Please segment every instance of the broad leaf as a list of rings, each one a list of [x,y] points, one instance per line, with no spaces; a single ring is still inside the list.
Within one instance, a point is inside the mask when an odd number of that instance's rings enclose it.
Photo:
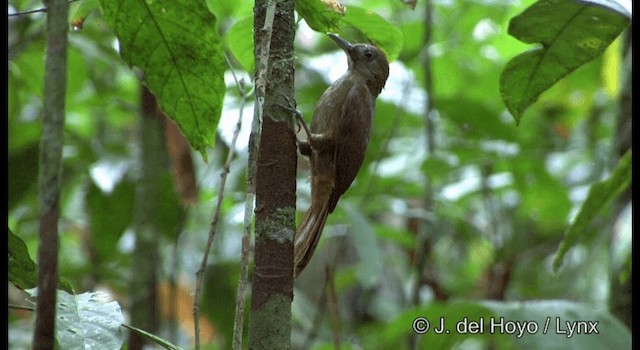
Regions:
[[[205,2],[184,0],[179,1],[159,0],[152,1],[134,0],[120,0],[114,1],[100,0],[104,17],[119,39],[121,57],[129,64],[143,69],[145,83],[154,94],[165,113],[175,122],[194,148],[199,151],[206,160],[205,147],[213,145],[217,126],[221,112],[223,98],[225,93],[224,72],[226,68],[221,41],[216,32],[216,18],[208,9]]]
[[[56,339],[62,349],[120,349],[123,343],[124,337],[120,327],[124,320],[120,305],[115,301],[106,302],[111,296],[102,292],[86,293],[75,295],[58,290],[57,296],[56,321]],[[27,290],[32,296],[37,297],[37,289]]]
[[[608,203],[624,190],[630,186],[631,182],[631,151],[628,151],[620,160],[610,177],[591,186],[587,198],[580,209],[574,220],[565,233],[565,237],[559,248],[553,263],[554,270],[558,270],[567,251],[578,242],[582,234],[586,231],[587,227],[592,221]]]
[[[541,0],[532,5],[519,15],[510,20],[508,33],[526,43],[541,43],[539,47],[521,54],[509,61],[500,76],[500,90],[503,101],[518,124],[525,110],[536,101],[539,96],[561,79],[581,66],[599,56],[628,25],[630,14],[622,11],[620,6],[613,6],[611,1],[604,0],[587,2],[574,0],[569,1]]]
[[[396,60],[402,48],[404,40],[402,31],[374,12],[354,6],[349,6],[342,21],[352,26],[368,38],[371,42],[384,51],[390,61]]]
[[[320,0],[295,0],[295,8],[298,13],[313,30],[323,33],[330,32],[338,32],[340,27],[340,21],[343,15],[344,10],[339,7],[333,7]]]
[[[30,257],[26,245],[23,240],[12,232],[11,229],[8,229],[8,272],[9,282],[13,283],[17,288],[24,289],[32,288],[36,287],[38,278],[37,267],[34,261]]]
[[[346,24],[354,28],[361,33],[372,43],[384,51],[390,61],[396,60],[402,48],[404,40],[402,31],[374,12],[355,6],[349,6],[345,8],[338,6],[336,2],[316,0],[298,0],[295,2],[296,10],[312,29],[320,33],[337,32]],[[324,3],[332,3],[333,5],[326,4]]]

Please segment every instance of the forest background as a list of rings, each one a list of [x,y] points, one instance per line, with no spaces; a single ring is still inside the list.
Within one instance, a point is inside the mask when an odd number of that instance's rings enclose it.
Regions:
[[[332,214],[313,262],[295,283],[291,317],[291,345],[295,348],[439,348],[493,346],[501,348],[574,348],[631,347],[631,238],[630,151],[631,129],[631,41],[624,1],[596,1],[586,6],[613,22],[607,33],[580,27],[553,48],[558,55],[569,57],[576,70],[528,102],[508,104],[523,93],[522,80],[509,80],[510,60],[533,47],[514,38],[514,18],[533,5],[552,1],[418,1],[415,9],[399,0],[348,1],[346,15],[336,21],[340,35],[353,42],[373,40],[392,58],[390,78],[379,99],[367,156],[358,177]],[[213,211],[220,209],[200,297],[200,340],[205,349],[229,348],[232,343],[247,191],[248,140],[253,116],[253,3],[249,1],[207,1],[201,20],[211,26],[201,37],[212,39],[219,52],[201,72],[217,76],[199,92],[214,92],[211,104],[219,113],[194,135],[188,120],[176,120],[187,137],[157,109],[154,92],[170,118],[167,101],[175,91],[156,92],[149,71],[126,64],[147,57],[144,51],[120,52],[108,6],[92,0],[70,2],[66,96],[60,198],[59,275],[70,302],[82,304],[101,290],[123,308],[104,311],[183,347],[193,347],[194,290],[208,242]],[[38,178],[44,104],[46,13],[38,12],[9,17],[8,152],[9,303],[29,307],[24,290],[36,286],[37,268],[24,268],[38,256],[39,208]],[[317,100],[326,87],[346,70],[346,57],[317,27],[330,26],[332,16],[302,6],[321,2],[297,0],[295,52],[295,96],[298,108],[309,121]],[[429,332],[417,338],[411,327],[420,317],[451,322],[501,317],[543,326],[547,320],[598,321],[599,335],[590,334],[542,336],[542,330],[524,336],[452,333],[444,337]],[[9,348],[31,348],[34,312],[12,309],[9,313]],[[522,41],[537,42],[546,27],[560,37],[572,28],[553,31],[553,22],[566,20],[566,13],[558,10],[520,31]],[[297,187],[298,213],[309,206],[308,163],[299,157]],[[39,1],[9,1],[9,14],[42,7]],[[125,342],[129,333],[117,324],[102,345]],[[583,62],[576,58],[583,47],[596,47],[597,54]],[[186,16],[180,24],[197,28],[202,23]],[[232,139],[239,120],[242,126],[235,144]],[[78,341],[58,336],[58,343]],[[83,329],[87,322],[66,325]],[[184,57],[199,54],[183,49]],[[220,183],[226,181],[222,198]]]

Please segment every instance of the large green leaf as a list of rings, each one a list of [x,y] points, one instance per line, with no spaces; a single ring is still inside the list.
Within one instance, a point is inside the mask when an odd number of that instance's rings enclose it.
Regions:
[[[620,160],[610,177],[591,186],[587,198],[572,223],[565,232],[565,237],[559,248],[553,263],[554,270],[558,270],[567,251],[577,243],[591,222],[609,202],[624,190],[630,186],[632,177],[631,172],[631,151],[629,150]]]
[[[104,17],[119,39],[121,57],[129,64],[141,68],[144,73],[145,83],[157,98],[161,107],[168,116],[175,121],[192,146],[201,153],[206,160],[205,147],[213,145],[215,133],[220,116],[225,89],[224,79],[225,63],[221,41],[216,32],[216,18],[208,9],[205,2],[185,0],[178,1],[168,0],[145,1],[141,0],[120,0],[114,1],[100,0]]]
[[[401,30],[387,21],[376,13],[356,6],[349,6],[346,11],[343,21],[358,30],[380,49],[384,51],[390,61],[396,60],[402,48],[404,40],[403,34]]]
[[[503,101],[518,124],[524,112],[544,92],[565,76],[600,55],[629,24],[630,14],[621,10],[624,8],[608,0],[576,1],[541,0],[532,5],[519,15],[511,19],[509,26],[509,34],[526,43],[541,43],[539,47],[521,54],[509,61],[500,76],[500,90]]]
[[[120,349],[123,343],[124,337],[120,327],[124,320],[120,305],[115,301],[106,301],[111,298],[108,294],[101,292],[85,293],[77,295],[70,294],[59,289],[57,294],[56,321],[56,339],[62,349]],[[37,289],[26,290],[32,297],[37,297]]]
[[[342,15],[338,9],[333,8],[319,0],[295,0],[295,8],[298,13],[313,30],[323,33],[330,32],[338,32],[340,27],[340,22]]]
[[[296,10],[312,29],[320,33],[335,32],[339,32],[343,25],[348,25],[354,28],[361,33],[370,41],[384,51],[390,61],[395,60],[398,56],[402,48],[404,40],[403,34],[401,30],[387,21],[379,15],[369,10],[354,6],[349,6],[344,9],[344,15],[337,9],[330,6],[319,0],[298,0],[295,2]]]

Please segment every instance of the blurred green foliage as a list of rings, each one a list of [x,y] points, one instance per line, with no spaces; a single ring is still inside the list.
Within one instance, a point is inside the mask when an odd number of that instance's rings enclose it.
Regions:
[[[618,78],[630,73],[621,41],[540,95],[517,126],[501,100],[500,76],[507,62],[530,47],[507,35],[508,22],[534,1],[434,1],[431,47],[424,48],[424,5],[421,1],[413,12],[399,1],[370,0],[350,3],[385,19],[403,34],[389,33],[398,47],[389,82],[378,100],[375,121],[365,161],[356,180],[330,218],[314,258],[294,287],[292,344],[296,348],[321,348],[372,349],[405,348],[411,343],[412,321],[419,317],[456,321],[500,316],[543,321],[545,317],[600,321],[612,331],[595,343],[586,338],[542,340],[538,337],[455,334],[440,338],[431,333],[413,340],[418,348],[443,349],[453,347],[533,348],[537,345],[594,348],[615,334],[621,345],[630,341],[630,332],[606,312],[612,279],[631,274],[612,270],[612,251],[620,262],[630,258],[630,216],[622,209],[631,202],[602,206],[581,229],[560,270],[554,273],[552,263],[567,228],[595,182],[606,179],[618,161],[614,151],[624,81]],[[140,79],[119,56],[116,39],[97,8],[86,17],[81,30],[70,32],[68,84],[61,219],[60,273],[80,292],[100,287],[110,290],[123,305],[127,305],[127,282],[137,271],[131,264],[131,221],[135,195]],[[38,219],[36,181],[42,95],[44,14],[9,17],[8,112],[9,229],[24,242],[31,259],[36,260]],[[244,203],[246,151],[241,151],[231,167],[219,230],[212,251],[202,311],[214,324],[217,340],[208,347],[228,348],[231,338]],[[194,155],[200,202],[186,209],[179,239],[168,232],[158,236],[162,256],[161,281],[175,278],[190,291],[203,253],[227,147],[224,138],[216,138],[215,147],[206,148],[208,163]],[[307,65],[315,58],[338,50],[324,35],[313,31],[300,19],[296,44],[296,98],[303,113],[309,120],[316,101],[327,86],[325,71]],[[252,67],[253,55],[247,44],[252,7],[250,1],[206,1],[215,18],[214,26],[238,73]],[[298,209],[304,210],[309,199],[307,161],[299,159]],[[237,90],[228,82],[220,122],[235,122]],[[425,101],[433,105],[435,152],[426,155]],[[11,314],[9,328],[10,344],[17,344],[23,322]],[[423,241],[427,256],[422,276],[416,274],[417,245]],[[41,7],[36,1],[9,1],[10,12]],[[366,40],[367,34],[346,26],[341,34],[350,40]],[[433,189],[433,203],[429,210],[424,209],[426,183]],[[191,329],[181,329],[180,346],[189,347]],[[176,212],[168,212],[159,222],[173,222]],[[428,95],[423,88],[427,76],[434,82]],[[559,301],[541,306],[532,301],[549,299]],[[333,279],[325,278],[326,265],[331,268]],[[428,228],[424,237],[418,235],[425,221]],[[424,55],[431,57],[431,66],[424,66]],[[514,312],[518,304],[526,311]],[[498,304],[482,303],[489,298]]]

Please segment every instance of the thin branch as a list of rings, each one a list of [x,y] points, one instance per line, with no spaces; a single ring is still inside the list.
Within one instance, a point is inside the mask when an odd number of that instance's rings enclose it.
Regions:
[[[264,39],[257,48],[262,53],[256,69],[254,117],[252,123],[249,141],[247,175],[247,180],[244,217],[244,227],[242,241],[242,249],[240,265],[240,273],[237,292],[235,320],[234,319],[233,350],[242,350],[243,325],[248,275],[250,249],[251,225],[253,218],[256,188],[257,161],[259,152],[263,115],[264,100],[266,92],[266,81],[272,30],[276,6],[276,1],[270,1],[267,7],[264,25],[261,30],[265,32]]]
[[[8,304],[8,308],[10,309],[19,310],[31,311],[35,311],[35,307],[31,306],[20,305],[12,304]]]
[[[65,116],[65,104],[67,65],[68,3],[63,0],[51,0],[49,12],[46,19],[46,49],[44,67],[44,96],[38,180],[39,214],[39,234],[38,261],[40,268],[38,274],[38,292],[35,327],[33,335],[33,349],[53,349],[55,342],[55,324],[58,274],[59,218],[59,205],[62,171],[62,153]]]
[[[247,229],[246,214],[243,233],[241,255],[241,275],[239,282],[236,298],[236,307],[234,319],[233,345],[236,349],[236,344],[238,342],[241,349],[244,318],[246,291],[246,274],[244,280],[242,277],[242,272],[248,271],[248,263],[242,264],[243,261],[248,261],[249,249],[249,239],[250,235],[246,235]],[[241,94],[238,123],[236,127],[236,132],[239,132],[244,108],[248,97],[242,85],[236,81],[238,88]],[[234,142],[237,135],[238,134],[234,134]],[[250,231],[250,221],[249,223],[249,233]]]
[[[9,12],[8,17],[11,17],[24,15],[36,13],[45,13],[47,12],[49,8],[47,7],[44,7],[36,9],[21,11],[22,12],[10,13]],[[79,0],[68,0],[67,4],[70,4],[77,1]]]
[[[243,112],[246,101],[246,96],[242,94],[239,116],[223,169],[223,173],[221,175],[221,179],[217,201],[211,224],[207,243],[200,267],[196,274],[197,279],[194,300],[194,307],[193,311],[194,315],[195,341],[195,348],[200,350],[200,333],[199,314],[201,294],[204,273],[207,265],[208,258],[215,235],[220,215],[221,208],[224,197],[224,192],[227,178],[230,171],[230,167],[235,153],[235,147],[240,132]],[[236,82],[240,91],[244,91],[236,78]]]
[[[436,148],[435,139],[435,124],[433,119],[434,107],[433,74],[429,49],[434,28],[433,21],[434,4],[432,0],[425,0],[425,16],[424,27],[425,35],[423,47],[424,52],[423,61],[425,83],[425,90],[427,94],[427,98],[424,117],[425,118],[426,158],[433,156]],[[412,306],[418,306],[420,302],[420,290],[422,283],[422,278],[426,264],[427,258],[430,248],[429,231],[433,226],[433,222],[425,218],[418,231],[416,243],[415,266],[416,274],[415,283],[411,292],[410,298]],[[433,211],[434,207],[433,198],[433,191],[431,180],[427,177],[425,180],[424,205],[427,212]],[[417,349],[418,343],[417,334],[412,334],[409,339],[409,349]]]

